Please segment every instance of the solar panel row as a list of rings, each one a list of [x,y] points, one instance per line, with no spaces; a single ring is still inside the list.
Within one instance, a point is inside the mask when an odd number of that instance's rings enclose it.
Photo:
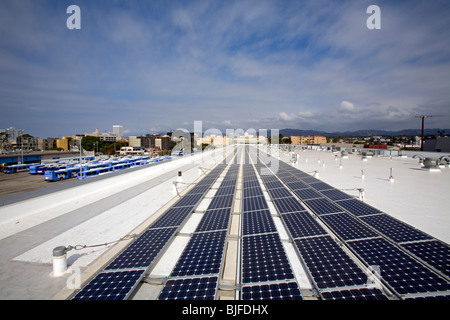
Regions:
[[[329,236],[327,232],[319,223],[293,195],[285,185],[290,186],[292,192],[300,198],[307,199],[316,199],[328,201],[319,192],[300,181],[295,175],[291,174],[293,168],[280,165],[275,177],[280,178],[279,183],[275,183],[274,178],[261,177],[269,194],[281,194],[285,196],[272,199],[290,236],[294,243],[316,286],[324,299],[335,299],[339,296],[344,297],[346,292],[359,292],[358,298],[370,299],[374,295],[378,298],[387,298],[379,288],[371,291],[361,291],[367,284],[368,276],[333,239]],[[335,216],[336,223],[344,233],[353,234],[346,230],[345,218],[350,221],[349,217],[342,216],[338,220],[336,212],[342,212],[342,208],[334,207],[331,202],[315,201],[313,205],[317,212],[329,217]],[[323,294],[333,289],[334,295]],[[315,183],[325,189],[323,184]]]
[[[123,299],[127,299],[134,289],[144,276],[146,271],[152,265],[159,255],[164,249],[188,216],[192,213],[197,204],[225,168],[225,164],[218,164],[215,168],[184,196],[182,197],[135,240],[99,273],[96,275],[71,298],[75,300],[81,299],[96,300]]]
[[[187,245],[172,271],[169,280],[164,287],[158,298],[160,300],[211,300],[216,297],[218,288],[218,276],[222,267],[222,263],[226,242],[227,232],[233,204],[239,165],[231,164],[216,193],[209,205]]]
[[[277,175],[316,215],[336,234],[347,243],[352,250],[369,266],[375,265],[380,267],[382,279],[397,294],[403,296],[422,294],[426,297],[435,292],[441,296],[441,291],[449,291],[449,278],[450,247],[446,244],[405,223],[394,218],[373,207],[350,196],[293,167],[281,162]],[[321,194],[323,198],[307,199],[312,193],[305,193],[306,187],[315,189]],[[284,219],[291,234],[299,235],[295,233],[292,220]],[[441,273],[442,277],[423,265],[422,262]]]
[[[243,286],[240,297],[244,300],[274,300],[278,299],[289,300],[301,300],[302,296],[285,251],[260,185],[255,171],[252,165],[248,164],[243,166],[242,234],[241,267],[241,282]]]

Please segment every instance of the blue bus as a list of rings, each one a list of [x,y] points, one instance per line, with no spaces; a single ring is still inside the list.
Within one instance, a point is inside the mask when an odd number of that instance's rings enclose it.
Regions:
[[[11,174],[20,172],[24,172],[29,171],[30,164],[19,164],[15,165],[12,165],[4,167],[3,172],[7,174]]]
[[[29,169],[29,173],[32,174],[44,174],[44,172],[43,170],[45,165],[43,164],[32,164],[34,165],[30,165]]]
[[[112,167],[98,167],[100,168],[96,168],[80,172],[77,173],[77,179],[80,180],[93,177],[96,176],[102,175],[108,173],[112,171]]]
[[[55,170],[47,170],[44,175],[45,177],[45,181],[56,181],[69,179],[77,176],[77,175],[80,171],[80,167],[78,166],[79,167],[63,168],[65,169]]]

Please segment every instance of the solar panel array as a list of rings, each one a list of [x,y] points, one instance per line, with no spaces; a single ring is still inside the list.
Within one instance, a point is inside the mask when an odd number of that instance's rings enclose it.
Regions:
[[[164,213],[133,242],[113,259],[101,272],[97,274],[72,297],[73,300],[120,300],[127,299],[145,275],[147,271],[154,263],[160,255],[169,244],[179,229],[194,210],[200,201],[225,168],[226,164],[218,164],[211,172],[204,177],[201,181]]]
[[[261,180],[282,221],[310,279],[320,297],[325,300],[349,300],[398,298],[403,299],[450,299],[450,246],[413,227],[298,169],[279,160],[277,170],[271,175],[262,174],[262,169],[269,169],[257,159],[254,147],[234,148],[226,163],[232,163],[173,270],[158,298],[162,300],[199,299],[216,299],[233,204],[235,200],[236,185],[239,169],[243,169],[242,181],[240,270],[241,300],[303,299],[261,185]],[[218,165],[162,215],[133,242],[77,292],[72,299],[127,299],[148,271],[153,266],[220,175],[228,166],[223,163]],[[383,291],[369,280],[367,269],[373,267],[378,269]],[[244,150],[246,158],[245,164],[241,166],[235,163],[237,153]]]
[[[242,230],[241,273],[241,299],[246,300],[276,300],[280,299],[287,300],[301,300],[302,296],[298,285],[272,217],[266,200],[252,164],[243,164]]]
[[[171,273],[169,279],[162,290],[159,296],[158,300],[212,300],[216,298],[218,288],[219,276],[221,272],[227,233],[229,226],[234,198],[235,190],[239,169],[239,165],[231,163],[230,167],[198,225],[182,254]]]
[[[370,299],[387,298],[381,291],[354,289],[348,288],[355,285],[363,287],[367,277],[358,278],[360,268],[354,269],[354,262],[338,243],[325,233],[324,229],[318,224],[317,219],[330,230],[352,254],[356,256],[366,267],[375,266],[379,268],[383,285],[397,296],[403,299],[422,297],[449,297],[450,293],[449,275],[450,249],[449,245],[440,241],[409,225],[281,161],[278,170],[274,176],[263,176],[262,178],[301,256],[324,299]],[[300,204],[306,207],[295,212],[287,212],[286,206],[291,208],[296,205],[281,202],[293,202],[287,191],[297,196]],[[285,184],[285,188],[270,189],[276,184],[275,177]],[[354,272],[356,278],[350,279],[343,277],[346,271]],[[328,278],[330,271],[336,274],[331,282]],[[308,216],[306,208],[313,214]],[[351,263],[343,268],[346,263]]]

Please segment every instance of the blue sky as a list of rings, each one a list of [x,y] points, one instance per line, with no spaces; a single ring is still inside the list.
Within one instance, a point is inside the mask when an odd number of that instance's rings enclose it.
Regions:
[[[225,133],[225,129],[274,129],[291,128],[333,131],[368,129],[396,130],[421,127],[415,115],[434,115],[425,121],[428,128],[449,128],[450,122],[450,2],[446,0],[420,1],[324,1],[320,0],[234,1],[133,1],[107,0],[86,1],[0,0],[0,128],[16,127],[38,137],[61,136],[95,131],[109,132],[116,123],[124,126],[125,135],[143,134],[180,128],[193,129],[194,121],[202,121],[204,130],[216,128]],[[66,9],[73,3],[81,8],[81,30],[68,30]],[[369,30],[365,23],[370,16],[365,10],[373,3],[381,8],[381,30]]]

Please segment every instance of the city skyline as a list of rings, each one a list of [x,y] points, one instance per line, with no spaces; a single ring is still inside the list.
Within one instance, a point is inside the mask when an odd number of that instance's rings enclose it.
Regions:
[[[450,3],[446,1],[343,1],[338,3],[329,1],[173,1],[169,3],[160,1],[39,1],[16,0],[0,2],[0,90],[2,98],[0,102],[0,128],[17,127],[39,138],[91,132],[101,124],[100,133],[118,123],[123,124],[124,136],[167,131],[183,127],[191,132],[195,121],[202,121],[204,129],[269,129],[296,128],[330,132],[368,129],[395,130],[421,128],[417,115],[434,115],[425,121],[428,128],[447,128],[450,117],[449,71],[450,67],[449,28]],[[65,11],[73,3],[81,9],[81,29],[69,30],[66,23],[70,15]],[[372,3],[380,7],[381,29],[368,29],[366,22],[372,16],[365,11]]]

